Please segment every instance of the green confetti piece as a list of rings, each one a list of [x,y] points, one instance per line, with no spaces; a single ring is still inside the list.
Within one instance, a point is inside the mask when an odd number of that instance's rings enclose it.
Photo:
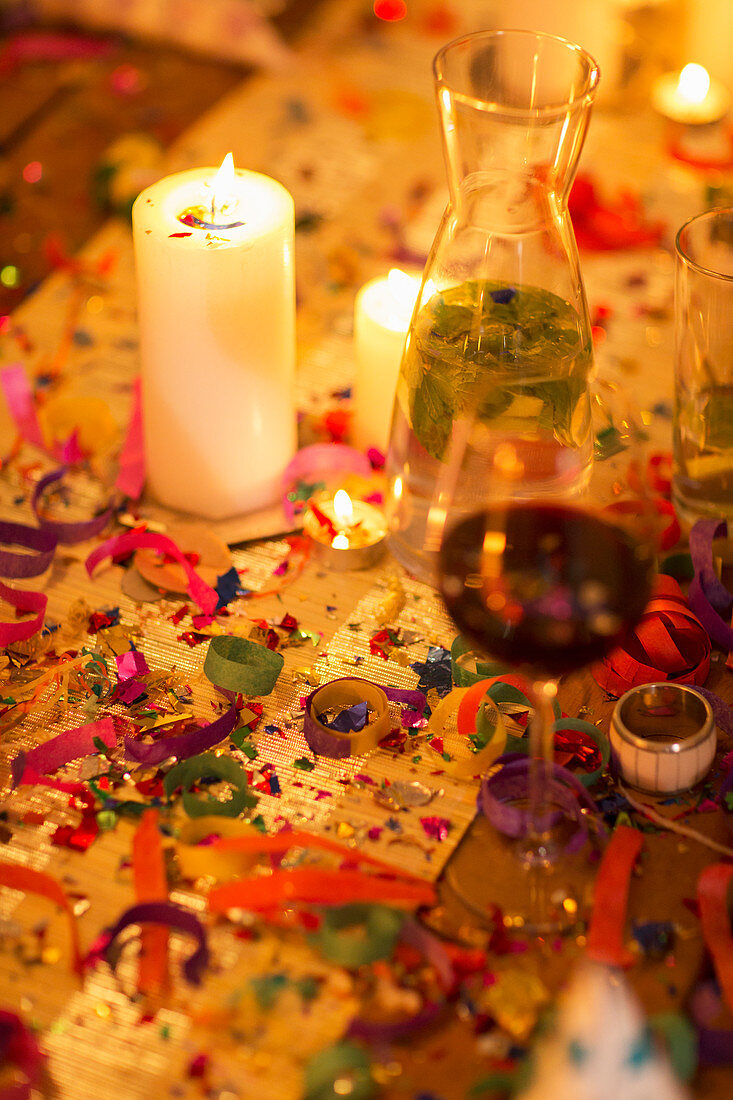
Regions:
[[[96,820],[100,829],[104,831],[109,831],[115,828],[117,821],[117,815],[113,810],[100,810],[96,815]]]
[[[293,761],[293,766],[297,769],[305,771],[313,771],[316,765],[314,761],[306,757],[301,757]]]

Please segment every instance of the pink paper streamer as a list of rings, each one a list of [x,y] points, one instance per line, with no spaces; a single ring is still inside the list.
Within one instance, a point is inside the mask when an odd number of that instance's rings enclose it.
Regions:
[[[721,646],[729,650],[733,649],[733,631],[721,614],[730,615],[733,596],[717,577],[713,566],[712,543],[716,538],[725,537],[729,531],[727,521],[714,519],[698,520],[690,532],[689,543],[694,572],[688,593],[689,605],[711,638]]]
[[[135,500],[139,499],[143,491],[146,475],[146,470],[143,433],[143,417],[141,393],[141,381],[138,377],[134,382],[132,390],[133,403],[126,436],[119,458],[119,469],[115,487],[127,496]]]
[[[295,510],[287,495],[300,480],[314,482],[332,479],[334,474],[342,471],[368,477],[372,472],[371,464],[364,453],[344,444],[334,443],[324,443],[307,446],[298,451],[286,468],[283,475],[283,495],[282,502],[283,510],[289,522],[293,523],[295,519]]]
[[[15,783],[27,783],[26,772],[45,775],[54,771],[73,760],[99,751],[94,739],[101,740],[110,750],[116,746],[116,734],[113,721],[109,716],[96,722],[86,724],[64,732],[33,748],[26,753],[15,757],[12,763],[13,776],[16,777],[22,761],[22,771]]]
[[[0,383],[11,415],[20,433],[26,441],[45,450],[45,445],[36,413],[35,403],[27,374],[23,366],[19,362],[3,368],[0,372]]]
[[[183,568],[188,581],[187,592],[205,613],[213,615],[219,602],[218,593],[200,578],[174,542],[169,537],[151,532],[133,532],[112,537],[101,544],[90,553],[86,560],[86,567],[90,577],[99,562],[109,557],[124,557],[141,548],[149,548],[170,556]]]
[[[22,591],[13,589],[0,582],[0,596],[18,611],[23,612],[36,612],[35,618],[18,623],[0,622],[0,646],[5,647],[17,641],[29,639],[42,628],[47,604],[47,598],[45,594],[32,591]]]

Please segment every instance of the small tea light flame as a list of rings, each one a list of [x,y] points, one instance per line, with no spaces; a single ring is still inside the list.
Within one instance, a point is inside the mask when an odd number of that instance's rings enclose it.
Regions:
[[[230,151],[224,158],[214,179],[211,203],[211,216],[212,222],[216,222],[218,217],[223,215],[225,211],[232,207],[236,203],[235,190],[235,173],[233,156]]]
[[[333,505],[336,522],[342,529],[351,526],[354,518],[352,501],[348,493],[345,490],[341,489],[336,492]]]
[[[692,103],[698,104],[703,102],[710,89],[710,78],[706,69],[701,65],[694,63],[687,63],[680,72],[677,87],[677,91],[680,97]]]

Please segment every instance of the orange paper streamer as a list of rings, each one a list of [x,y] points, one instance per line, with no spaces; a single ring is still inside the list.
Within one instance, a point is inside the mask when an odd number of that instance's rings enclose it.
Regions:
[[[641,832],[635,828],[619,825],[615,829],[601,861],[594,888],[593,911],[587,939],[587,954],[593,960],[606,965],[628,968],[634,963],[635,957],[623,942],[631,874],[642,847],[643,839]]]
[[[168,900],[168,888],[164,857],[158,826],[158,810],[148,808],[143,815],[132,842],[133,868],[133,879],[136,903]],[[156,993],[168,985],[168,928],[162,925],[146,925],[141,926],[138,983],[138,990],[143,994]]]
[[[214,913],[221,913],[234,908],[256,911],[264,911],[299,902],[320,905],[342,905],[354,902],[404,902],[413,905],[434,904],[436,896],[434,888],[426,883],[383,878],[348,869],[330,871],[302,868],[289,871],[276,871],[267,877],[255,876],[239,879],[213,889],[208,896],[208,909]]]
[[[624,637],[623,644],[612,650],[603,660],[592,667],[592,673],[598,684],[610,695],[618,697],[633,687],[657,681],[703,684],[707,678],[710,666],[711,644],[708,634],[689,606],[677,582],[670,576],[660,575],[656,578],[654,592],[637,626]]]
[[[28,894],[35,894],[56,904],[67,913],[70,936],[72,967],[77,973],[82,974],[82,961],[75,917],[66,895],[54,878],[44,873],[21,865],[0,862],[0,885]]]
[[[700,874],[697,887],[697,898],[700,908],[700,915],[705,943],[712,957],[714,968],[724,999],[729,1010],[733,1013],[733,943],[727,898],[729,886],[733,875],[733,864],[718,863],[707,867]]]
[[[394,874],[394,868],[384,861],[373,856],[350,849],[330,838],[302,831],[292,831],[285,830],[273,835],[253,834],[221,837],[211,842],[209,847],[222,852],[260,853],[277,854],[285,852],[294,847],[317,848],[331,852],[350,862],[367,864],[390,874]],[[414,876],[403,876],[412,879]]]

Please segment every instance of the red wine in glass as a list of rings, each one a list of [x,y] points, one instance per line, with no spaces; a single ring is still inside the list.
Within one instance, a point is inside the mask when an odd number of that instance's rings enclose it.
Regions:
[[[488,655],[514,666],[524,666],[551,677],[585,666],[602,657],[640,617],[650,594],[653,559],[649,550],[609,516],[564,504],[519,501],[488,508],[464,519],[445,534],[439,558],[440,587],[449,612],[461,631]]]

